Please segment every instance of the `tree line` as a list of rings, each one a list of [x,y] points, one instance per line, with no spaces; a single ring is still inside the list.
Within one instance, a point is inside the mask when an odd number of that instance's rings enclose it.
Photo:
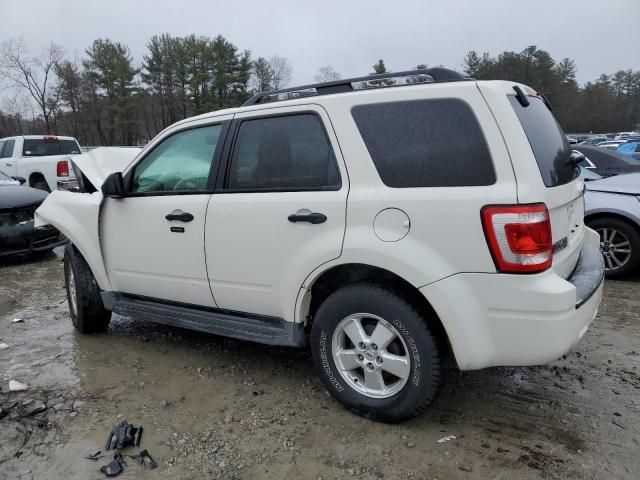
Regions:
[[[69,58],[61,47],[52,44],[33,57],[22,39],[10,39],[0,44],[0,79],[11,94],[0,108],[0,137],[18,134],[48,133],[76,136],[83,145],[129,145],[144,144],[164,128],[181,119],[207,112],[240,105],[254,93],[289,86],[293,71],[288,59],[278,56],[253,58],[249,50],[241,50],[221,35],[212,38],[192,35],[180,37],[165,34],[151,37],[139,66],[125,44],[107,39],[96,39],[79,58]],[[496,57],[471,51],[465,57],[462,65],[464,73],[477,79],[504,79],[522,82],[545,94],[554,107],[554,112],[565,131],[584,132],[609,132],[635,129],[640,123],[640,71],[625,70],[605,75],[580,87],[576,80],[576,63],[570,59],[554,60],[549,53],[531,46],[520,52],[503,52]],[[338,80],[342,77],[330,64],[320,68],[313,79],[318,82]],[[371,74],[389,72],[383,59],[373,65]],[[25,115],[28,106],[32,107],[33,115]],[[414,68],[426,68],[427,64],[419,64]]]

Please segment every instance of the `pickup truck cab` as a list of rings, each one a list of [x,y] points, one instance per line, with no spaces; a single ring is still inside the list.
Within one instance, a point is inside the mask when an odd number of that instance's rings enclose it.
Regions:
[[[28,186],[50,192],[59,188],[65,188],[75,185],[75,178],[69,161],[73,156],[81,153],[80,147],[76,139],[72,137],[43,135],[28,135],[9,137],[0,139],[0,171],[11,177],[24,177]]]
[[[355,413],[383,421],[397,421],[420,414],[435,397],[452,358],[460,369],[542,364],[557,359],[578,343],[597,313],[605,270],[597,233],[584,225],[584,188],[575,157],[545,98],[525,85],[503,81],[474,81],[448,69],[437,68],[342,80],[258,94],[239,107],[187,118],[162,131],[134,158],[76,158],[78,192],[54,191],[36,212],[36,225],[56,225],[72,243],[65,253],[65,279],[72,323],[81,333],[107,331],[112,312],[130,317],[263,343],[300,347],[309,344],[317,373],[330,393]]]

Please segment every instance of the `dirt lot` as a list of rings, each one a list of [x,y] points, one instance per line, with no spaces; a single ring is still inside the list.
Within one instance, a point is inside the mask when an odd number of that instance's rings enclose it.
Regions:
[[[350,414],[330,398],[314,375],[309,353],[252,344],[114,317],[108,334],[84,337],[75,333],[69,321],[60,260],[52,255],[43,259],[0,264],[0,342],[9,345],[0,352],[0,479],[83,479],[105,478],[97,471],[109,458],[93,462],[84,457],[102,449],[113,426],[123,419],[145,427],[141,448],[147,448],[159,463],[157,470],[145,471],[131,459],[120,478],[177,479],[189,478],[268,479],[399,478],[403,479],[540,478],[635,479],[640,477],[640,303],[638,282],[606,282],[604,299],[596,322],[575,350],[550,366],[531,368],[499,368],[476,372],[453,373],[435,404],[417,419],[398,425],[377,424]],[[8,392],[10,378],[29,384],[27,392]],[[448,434],[457,438],[438,444]]]

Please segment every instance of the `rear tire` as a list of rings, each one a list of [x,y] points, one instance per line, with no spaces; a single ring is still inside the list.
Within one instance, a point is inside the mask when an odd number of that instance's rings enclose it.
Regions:
[[[314,318],[311,333],[311,350],[318,375],[332,396],[354,413],[374,420],[386,422],[397,422],[420,415],[435,397],[442,383],[444,372],[444,353],[439,350],[437,340],[429,326],[429,319],[424,317],[405,299],[393,292],[372,284],[358,283],[341,288],[329,296],[320,306]]]
[[[617,218],[607,217],[600,217],[587,222],[588,226],[598,232],[600,236],[600,249],[603,255],[605,262],[605,274],[607,278],[615,279],[625,277],[637,271],[640,266],[640,233],[637,228],[625,221]]]
[[[107,330],[111,317],[111,312],[105,309],[100,293],[100,289],[87,263],[73,245],[67,245],[65,249],[64,264],[65,281],[70,315],[75,329],[80,332],[86,334],[103,332]]]
[[[48,193],[52,192],[48,184],[45,179],[39,179],[41,180],[37,180],[33,183],[32,188],[34,188],[42,190]]]

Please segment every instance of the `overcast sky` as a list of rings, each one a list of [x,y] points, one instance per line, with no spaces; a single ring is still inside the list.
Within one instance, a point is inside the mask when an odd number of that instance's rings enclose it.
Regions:
[[[34,51],[53,41],[63,46],[70,55],[79,54],[96,38],[103,37],[128,44],[139,67],[147,40],[153,35],[165,32],[178,36],[192,34],[213,36],[220,33],[241,49],[249,49],[254,56],[282,55],[288,58],[294,69],[294,83],[309,83],[321,65],[332,64],[344,77],[368,74],[376,60],[383,57],[389,69],[397,71],[411,68],[420,63],[445,66],[460,69],[463,57],[470,49],[495,55],[505,50],[520,51],[530,44],[549,51],[555,59],[572,57],[578,65],[578,81],[582,83],[594,79],[601,74],[629,68],[640,70],[640,0],[425,0],[421,1],[333,0],[309,1],[245,0],[0,0],[0,40],[22,36]]]

